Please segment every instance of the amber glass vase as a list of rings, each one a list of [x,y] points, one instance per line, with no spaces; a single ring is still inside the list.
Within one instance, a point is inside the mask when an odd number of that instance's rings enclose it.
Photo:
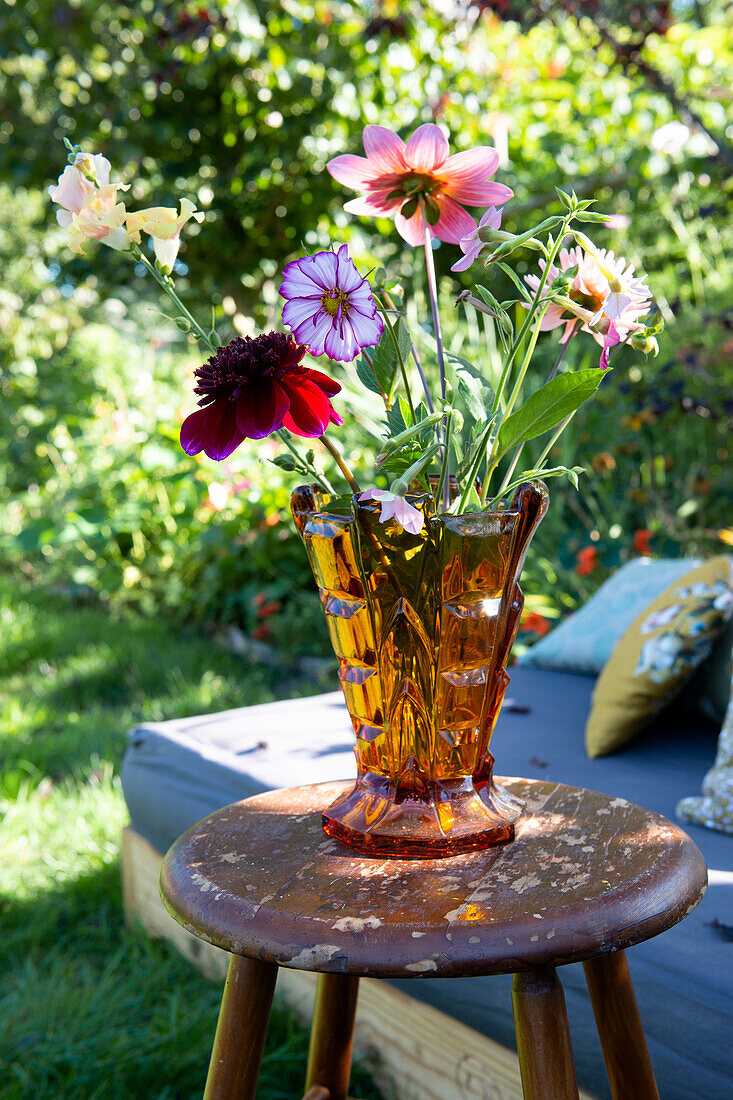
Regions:
[[[413,536],[393,522],[380,523],[380,503],[351,497],[331,498],[314,487],[300,487],[292,494],[291,507],[318,585],[332,643],[339,662],[339,676],[355,732],[358,775],[354,788],[328,808],[323,817],[324,832],[365,853],[412,858],[446,856],[511,840],[522,805],[493,782],[490,741],[509,679],[506,667],[523,605],[519,577],[530,539],[547,508],[547,491],[540,482],[521,485],[509,507],[491,512],[436,516],[431,494],[412,494],[409,501],[426,515],[423,531]]]

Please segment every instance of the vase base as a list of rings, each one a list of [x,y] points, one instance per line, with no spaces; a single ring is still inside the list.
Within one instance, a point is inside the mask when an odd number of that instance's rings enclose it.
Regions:
[[[392,858],[429,859],[448,857],[509,842],[514,838],[514,823],[521,812],[514,805],[502,806],[502,800],[488,795],[488,790],[478,792],[470,780],[446,781],[430,784],[419,792],[399,790],[388,780],[369,775],[358,780],[356,786],[322,814],[323,832],[363,854]]]

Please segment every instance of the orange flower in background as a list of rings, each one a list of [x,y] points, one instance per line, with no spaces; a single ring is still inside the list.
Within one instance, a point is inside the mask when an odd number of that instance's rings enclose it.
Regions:
[[[594,470],[599,473],[615,471],[617,465],[614,456],[609,452],[601,452],[593,458],[592,463]]]
[[[551,621],[544,616],[536,612],[528,612],[523,618],[521,622],[521,627],[523,631],[534,633],[541,637],[547,634],[551,628]]]
[[[640,529],[634,532],[633,541],[633,547],[640,555],[648,555],[652,553],[651,542],[653,535],[651,531],[647,529]]]
[[[281,610],[281,604],[279,600],[272,600],[262,604],[257,611],[257,619],[267,619]]]
[[[576,567],[575,572],[582,577],[591,574],[595,569],[599,562],[598,550],[592,546],[588,546],[577,552],[576,559]]]

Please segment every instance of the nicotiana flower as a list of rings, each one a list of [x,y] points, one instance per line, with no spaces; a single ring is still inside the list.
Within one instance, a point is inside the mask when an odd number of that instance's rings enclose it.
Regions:
[[[492,147],[479,147],[449,156],[448,141],[438,126],[427,122],[415,130],[406,143],[395,133],[383,126],[369,125],[364,128],[363,139],[366,156],[340,155],[327,164],[328,171],[339,182],[364,195],[345,204],[345,211],[359,215],[394,217],[396,228],[405,241],[414,246],[423,243],[425,230],[422,212],[424,204],[430,236],[455,244],[477,227],[476,223],[460,204],[474,206],[501,205],[514,195],[509,187],[489,180],[499,165],[499,154]]]
[[[56,185],[52,185],[47,189],[51,199],[61,207],[57,212],[58,224],[70,230],[69,245],[72,251],[82,254],[85,241],[95,239],[117,250],[128,250],[131,244],[125,226],[126,212],[124,203],[117,201],[117,191],[126,187],[109,183],[110,163],[102,154],[93,155],[79,153],[73,165],[66,166]]]
[[[204,213],[196,211],[195,205],[188,198],[181,198],[179,213],[175,208],[153,207],[127,214],[127,228],[131,238],[139,245],[141,231],[148,233],[152,240],[158,265],[166,273],[170,273],[175,263],[180,245],[180,233],[183,226],[192,218],[200,223],[204,217]]]
[[[603,334],[603,344],[599,362],[599,366],[601,370],[606,370],[609,366],[609,357],[611,348],[621,343],[621,338],[617,328],[613,321],[611,321],[605,334]]]
[[[336,253],[325,251],[289,263],[283,272],[284,277],[279,292],[286,300],[282,314],[283,322],[292,329],[296,340],[306,345],[314,356],[327,355],[332,359],[349,362],[354,360],[362,348],[378,344],[383,331],[383,323],[367,280],[362,277],[349,257],[346,245],[342,245]]]
[[[194,372],[197,380],[195,388],[201,408],[187,417],[181,428],[181,444],[185,452],[193,456],[202,450],[213,460],[227,458],[245,438],[262,438],[283,427],[298,435],[309,437],[322,436],[330,422],[340,425],[344,422],[331,406],[330,398],[341,390],[340,384],[319,371],[303,367],[301,363],[307,349],[287,334],[270,331],[255,338],[238,337],[218,351]]]
[[[480,232],[482,228],[500,229],[503,211],[499,210],[493,205],[484,214],[480,220],[478,226],[460,240],[459,244],[464,256],[451,266],[451,271],[465,271],[475,262],[486,243],[480,238]]]
[[[375,489],[370,489],[360,494],[358,498],[361,501],[375,500],[381,504],[380,522],[385,523],[392,518],[401,527],[410,534],[418,534],[423,528],[425,519],[424,514],[412,505],[403,497],[390,491]]]

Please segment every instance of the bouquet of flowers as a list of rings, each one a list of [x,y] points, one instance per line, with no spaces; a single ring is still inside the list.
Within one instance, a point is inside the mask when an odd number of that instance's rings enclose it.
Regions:
[[[175,290],[174,271],[182,230],[189,219],[204,219],[189,199],[181,198],[179,209],[159,207],[130,211],[118,195],[129,186],[110,181],[111,164],[102,154],[88,154],[67,142],[69,163],[50,192],[73,251],[83,252],[86,241],[97,240],[143,264],[174,304],[174,323],[194,337],[209,358],[194,370],[198,407],[181,426],[181,444],[186,453],[223,461],[243,442],[277,434],[286,451],[274,460],[283,468],[306,476],[333,495],[335,478],[344,478],[351,492],[380,503],[382,517],[417,535],[425,516],[409,499],[415,491],[432,493],[437,511],[454,514],[496,508],[519,484],[532,478],[566,476],[577,486],[581,468],[547,465],[557,439],[581,405],[593,395],[606,374],[614,349],[627,342],[644,353],[655,352],[660,320],[644,321],[653,302],[645,278],[621,257],[595,246],[580,226],[609,220],[587,201],[557,190],[563,210],[516,235],[501,230],[502,206],[512,198],[511,188],[493,180],[500,159],[493,148],[481,147],[450,155],[447,139],[438,125],[424,124],[405,141],[385,126],[367,125],[363,134],[365,157],[348,154],[335,157],[327,166],[332,177],[360,195],[344,205],[350,214],[391,219],[407,246],[424,248],[434,364],[424,363],[406,324],[404,307],[381,269],[370,278],[360,273],[345,244],[294,260],[285,267],[281,286],[283,331],[220,342],[214,323],[203,326],[186,308]],[[502,302],[482,283],[458,295],[458,301],[492,318],[502,353],[502,372],[494,388],[473,364],[446,353],[443,342],[432,245],[434,239],[459,246],[462,254],[451,270],[478,268],[500,268],[511,280],[516,296]],[[351,364],[357,378],[385,407],[384,430],[371,486],[360,487],[331,437],[344,422],[338,410],[339,382],[311,364],[313,359]],[[526,378],[541,331],[560,330],[559,354],[546,382],[527,394]],[[584,333],[599,345],[599,368],[568,370],[563,361],[569,342]],[[521,249],[538,253],[537,272],[521,278],[506,262]],[[302,452],[297,437],[319,439],[338,471],[326,476],[313,449]],[[530,469],[521,464],[526,442],[545,435],[548,443]],[[464,207],[487,207],[477,224]],[[154,258],[142,251],[142,233],[151,241]]]
[[[277,435],[284,449],[272,461],[310,480],[291,495],[293,514],[316,577],[356,738],[358,778],[322,816],[325,831],[364,852],[414,857],[446,855],[512,839],[521,804],[495,781],[489,743],[508,681],[506,667],[524,603],[518,579],[530,539],[548,504],[543,478],[566,476],[577,486],[581,467],[548,466],[555,441],[607,375],[612,354],[625,341],[644,352],[655,351],[657,323],[644,323],[652,302],[645,280],[623,259],[595,246],[582,227],[606,220],[588,201],[558,190],[562,211],[515,235],[501,230],[502,208],[513,196],[510,188],[493,180],[500,159],[492,147],[451,154],[441,128],[426,123],[405,141],[384,126],[368,125],[363,132],[365,158],[345,153],[327,166],[334,179],[360,194],[345,205],[352,215],[390,218],[408,247],[423,248],[431,317],[419,334],[408,327],[404,300],[382,270],[365,277],[343,244],[287,264],[280,287],[283,328],[222,344],[215,329],[197,322],[175,292],[174,273],[181,231],[188,219],[203,217],[185,197],[179,207],[127,211],[105,157],[69,146],[69,164],[51,193],[76,252],[93,238],[141,262],[174,303],[173,321],[196,340],[207,359],[194,370],[198,406],[181,424],[181,445],[188,454],[223,460],[245,441]],[[445,351],[432,246],[435,239],[461,248],[453,270],[502,270],[511,282],[513,298],[501,301],[483,282],[458,296],[466,308],[488,315],[501,351],[501,368],[491,380],[472,363]],[[338,395],[342,387],[323,362],[342,363],[384,408],[383,431],[370,483],[360,486],[333,439],[343,422]],[[559,329],[560,351],[545,383],[530,391],[528,374],[540,333]],[[573,370],[563,363],[568,344],[583,334],[598,344],[598,366]],[[537,252],[537,270],[523,278],[506,262],[520,250]],[[315,449],[303,450],[298,438],[318,440],[336,468],[323,471]],[[522,460],[527,442],[548,437],[539,457],[527,469]],[[486,207],[478,224],[464,207]],[[154,259],[142,250],[142,233],[152,241]]]

